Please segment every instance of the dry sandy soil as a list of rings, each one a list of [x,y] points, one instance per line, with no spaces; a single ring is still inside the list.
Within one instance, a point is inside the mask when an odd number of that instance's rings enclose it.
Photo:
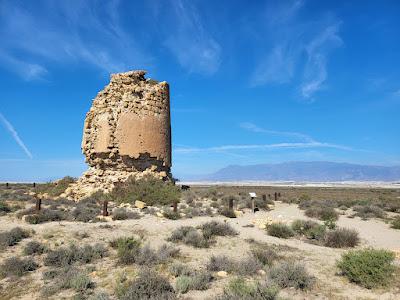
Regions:
[[[198,225],[211,220],[217,220],[228,223],[234,227],[240,234],[234,237],[217,237],[217,243],[209,248],[201,249],[179,244],[183,256],[182,260],[196,269],[203,269],[212,254],[222,254],[236,258],[245,257],[251,247],[250,238],[267,246],[275,246],[284,257],[292,258],[305,264],[308,271],[317,278],[316,286],[310,291],[305,292],[292,289],[285,289],[280,292],[279,296],[285,299],[400,299],[400,285],[398,280],[391,288],[370,290],[358,286],[349,282],[346,278],[339,275],[335,263],[347,249],[336,249],[314,245],[294,238],[288,239],[281,239],[267,235],[265,229],[261,229],[257,226],[250,227],[245,225],[253,224],[256,220],[270,218],[277,220],[288,221],[296,219],[308,219],[296,205],[283,203],[278,201],[272,211],[261,211],[254,214],[248,211],[241,217],[234,219],[229,219],[222,216],[211,217],[207,216],[189,219],[169,220],[151,215],[146,215],[138,220],[110,221],[106,223],[54,222],[35,225],[30,225],[12,216],[6,216],[0,217],[0,225],[1,231],[7,230],[17,226],[34,230],[35,234],[29,239],[24,240],[18,245],[7,249],[0,254],[0,260],[15,255],[20,255],[24,244],[33,239],[42,241],[51,246],[73,243],[79,244],[110,241],[120,236],[141,235],[153,248],[165,243],[172,230],[183,225]],[[363,221],[357,217],[351,219],[342,214],[337,223],[341,227],[353,228],[359,232],[362,242],[357,248],[369,247],[390,249],[397,253],[396,264],[400,265],[400,230],[393,229],[387,224],[380,220]],[[41,267],[35,272],[16,280],[7,278],[0,281],[0,299],[41,299],[40,292],[43,285],[41,274],[46,267]],[[112,295],[115,285],[115,278],[124,270],[128,275],[136,273],[134,267],[121,267],[116,264],[115,253],[108,257],[96,262],[96,270],[90,274],[98,289],[106,291]],[[222,292],[224,287],[233,276],[229,274],[227,278],[221,278],[212,282],[211,288],[205,291],[191,291],[184,295],[181,299],[212,299]],[[71,296],[67,291],[52,298],[55,299],[67,298]],[[87,238],[81,239],[77,237],[76,232],[89,234]],[[105,224],[110,224],[112,228],[101,228]]]

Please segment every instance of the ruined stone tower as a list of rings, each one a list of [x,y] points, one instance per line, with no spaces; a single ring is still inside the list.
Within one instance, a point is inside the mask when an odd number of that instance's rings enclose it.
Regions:
[[[90,167],[75,184],[67,189],[66,195],[76,199],[86,196],[100,189],[106,192],[110,191],[117,182],[123,182],[130,176],[141,177],[147,174],[166,179],[171,177],[170,171],[171,165],[171,136],[169,86],[167,82],[159,82],[145,78],[146,71],[132,71],[124,73],[113,74],[109,83],[103,90],[99,92],[86,116],[82,142],[82,150]]]

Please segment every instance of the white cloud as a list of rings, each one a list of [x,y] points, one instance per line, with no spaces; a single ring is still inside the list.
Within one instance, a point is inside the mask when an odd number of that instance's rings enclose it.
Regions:
[[[208,75],[215,73],[219,68],[221,60],[221,48],[218,42],[205,30],[199,13],[193,5],[193,2],[180,0],[175,0],[171,2],[174,11],[173,25],[168,28],[169,35],[165,43],[166,46],[178,60],[179,64],[190,72],[198,73]]]
[[[250,78],[250,82],[251,86],[259,86],[269,84],[298,84],[295,82],[300,81],[299,87],[302,98],[310,102],[314,100],[313,95],[324,87],[324,84],[328,78],[328,71],[327,67],[330,53],[334,48],[341,46],[343,42],[338,33],[340,25],[340,23],[329,16],[323,16],[316,20],[312,21],[308,19],[301,19],[301,10],[304,5],[304,1],[289,1],[270,4],[264,17],[266,21],[257,30],[263,32],[265,43],[265,53],[260,58]]]
[[[313,39],[310,42],[306,47],[306,50],[308,58],[304,73],[304,80],[301,86],[301,91],[304,98],[310,99],[314,94],[316,92],[321,89],[323,84],[326,80],[328,75],[327,70],[327,57],[330,51],[334,48],[342,45],[343,42],[338,33],[339,24],[329,26],[325,29]]]
[[[36,11],[40,11],[40,15],[32,13],[27,7],[13,1],[5,1],[0,4],[0,36],[2,40],[0,47],[0,61],[7,68],[17,73],[27,80],[42,79],[47,72],[47,66],[55,62],[60,64],[77,63],[84,63],[92,65],[105,72],[114,72],[125,71],[133,67],[142,67],[151,61],[148,55],[135,41],[131,36],[132,32],[128,33],[121,27],[118,12],[118,1],[111,1],[104,4],[98,2],[95,6],[83,1],[49,1],[39,2]]]
[[[310,142],[315,142],[315,140],[311,137],[305,134],[296,132],[279,131],[266,129],[259,127],[256,125],[252,123],[248,122],[242,122],[244,123],[240,123],[240,127],[247,130],[260,133],[264,133],[277,136],[281,136],[298,139],[303,141]]]
[[[12,136],[15,141],[25,153],[28,157],[32,159],[33,157],[31,153],[22,140],[19,136],[17,132],[12,125],[4,116],[1,112],[0,114],[0,119],[1,121]]]
[[[176,153],[191,153],[214,152],[219,152],[233,150],[260,150],[283,149],[314,148],[330,148],[349,151],[355,150],[346,146],[327,143],[315,142],[305,142],[303,143],[288,143],[266,144],[257,144],[235,145],[224,145],[212,147],[203,148],[187,147],[175,148],[174,151]]]

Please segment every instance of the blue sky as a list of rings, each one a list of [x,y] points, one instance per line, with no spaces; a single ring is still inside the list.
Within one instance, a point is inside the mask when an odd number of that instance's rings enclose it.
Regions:
[[[173,174],[183,179],[187,174],[206,174],[231,164],[250,164],[317,160],[386,165],[400,165],[400,1],[394,1],[166,1],[9,1],[0,1],[0,78],[1,86],[0,107],[0,180],[46,180],[67,175],[79,176],[86,168],[80,149],[84,117],[97,93],[108,83],[110,73],[146,68],[149,77],[170,82],[173,138]]]

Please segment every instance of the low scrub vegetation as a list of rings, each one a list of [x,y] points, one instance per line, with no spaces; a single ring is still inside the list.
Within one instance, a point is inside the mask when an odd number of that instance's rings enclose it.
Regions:
[[[206,266],[207,270],[216,272],[217,271],[225,271],[229,273],[240,275],[256,275],[257,271],[263,268],[263,264],[255,257],[251,255],[242,259],[238,260],[234,260],[224,255],[218,256],[212,256]]]
[[[351,229],[341,228],[337,228],[337,229],[327,232],[325,237],[324,244],[325,246],[334,248],[338,248],[355,247],[359,242],[359,236],[357,231]]]
[[[6,259],[3,264],[0,265],[0,276],[3,277],[15,276],[19,277],[24,275],[29,272],[35,270],[39,267],[38,266],[35,261],[30,258],[26,258],[22,259],[17,257],[13,257]]]
[[[117,288],[116,292],[118,300],[145,299],[157,299],[170,300],[177,299],[176,293],[172,286],[166,278],[160,275],[152,269],[142,269],[134,280],[121,283]]]
[[[400,229],[400,217],[396,217],[396,218],[392,220],[391,225],[392,228],[396,229]]]
[[[350,251],[342,255],[341,259],[337,264],[342,274],[347,277],[350,281],[367,288],[374,288],[388,285],[393,277],[393,274],[395,270],[394,261],[395,257],[394,253],[386,250],[366,249],[358,250]]]
[[[44,273],[43,278],[45,282],[45,286],[42,292],[43,296],[48,297],[52,295],[57,294],[61,291],[67,289],[73,289],[76,293],[74,299],[87,299],[87,291],[94,288],[95,286],[94,282],[90,278],[85,271],[80,270],[77,268],[69,266],[66,266],[62,268],[55,270],[51,270]]]
[[[288,225],[281,223],[274,223],[267,226],[267,230],[268,234],[275,237],[284,238],[286,239],[294,236],[296,234],[295,233]]]
[[[355,212],[354,216],[357,216],[365,220],[372,218],[383,218],[387,217],[385,211],[381,208],[375,205],[358,205],[353,207],[353,209]]]
[[[9,231],[1,232],[0,235],[0,249],[3,249],[7,247],[16,245],[17,244],[22,240],[29,237],[30,235],[28,231],[23,229],[19,227],[15,227]]]
[[[180,188],[176,186],[171,182],[165,182],[152,176],[148,176],[141,179],[136,180],[132,178],[125,183],[116,186],[112,192],[108,195],[110,199],[119,203],[131,203],[137,200],[143,201],[148,205],[154,205],[158,204],[163,205],[170,205],[175,202],[179,202],[181,193]]]
[[[118,263],[126,265],[133,264],[137,264],[143,266],[151,266],[157,264],[163,263],[167,261],[171,258],[179,256],[180,252],[180,249],[164,244],[157,250],[152,249],[149,245],[142,246],[140,241],[132,237],[123,237],[111,242],[111,246],[117,249],[118,259]]]
[[[112,211],[112,219],[115,220],[119,220],[136,219],[140,219],[140,214],[136,212],[130,211],[125,208],[117,208]]]
[[[61,247],[54,250],[50,250],[47,254],[44,259],[44,264],[47,266],[60,267],[64,267],[78,262],[82,264],[90,263],[97,259],[107,256],[107,249],[101,244],[96,244],[94,245],[87,245],[80,247],[73,245],[68,246],[70,247]]]
[[[238,234],[229,224],[212,221],[201,225],[197,228],[190,226],[183,226],[175,229],[167,240],[173,242],[182,242],[185,244],[190,245],[197,248],[206,248],[215,243],[214,236],[232,236]]]
[[[176,286],[176,291],[183,294],[188,292],[190,290],[206,290],[208,289],[213,278],[211,274],[208,272],[203,272],[194,273],[189,276],[187,275],[182,275],[177,278],[175,286]]]
[[[29,241],[25,246],[23,250],[23,254],[26,255],[39,255],[43,254],[46,250],[46,249],[45,245],[39,242],[35,241]]]
[[[310,275],[302,264],[290,262],[284,262],[282,264],[272,268],[269,274],[270,279],[281,288],[286,288],[290,287],[303,290],[310,289],[314,285],[315,281],[315,277]]]
[[[266,283],[254,282],[247,282],[244,278],[240,277],[232,280],[229,283],[224,289],[223,295],[216,298],[219,300],[242,300],[240,299],[249,300],[272,300],[276,299],[279,292],[278,287]]]
[[[65,177],[56,182],[52,182],[44,184],[41,184],[37,186],[37,191],[40,193],[46,193],[51,196],[55,197],[60,195],[65,192],[69,185],[75,182],[76,180],[75,178],[68,176]]]

